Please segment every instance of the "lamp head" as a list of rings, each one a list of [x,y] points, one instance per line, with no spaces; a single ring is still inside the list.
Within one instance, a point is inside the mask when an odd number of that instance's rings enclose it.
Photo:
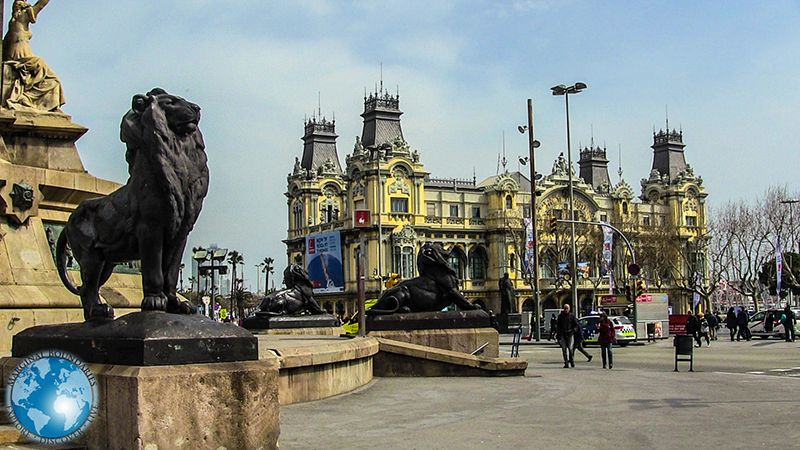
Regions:
[[[526,132],[527,128],[527,126],[518,126],[518,131],[522,134],[524,134]]]

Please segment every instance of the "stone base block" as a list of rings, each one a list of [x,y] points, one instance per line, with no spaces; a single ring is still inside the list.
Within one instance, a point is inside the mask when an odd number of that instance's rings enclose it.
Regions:
[[[142,367],[89,364],[89,368],[94,374],[97,381],[100,400],[97,417],[79,440],[90,449],[135,449],[140,450],[193,449],[277,449],[280,430],[280,409],[278,397],[278,366],[275,360]]]
[[[499,356],[499,334],[494,328],[468,328],[460,329],[401,330],[369,331],[369,337],[382,338],[424,346],[470,354],[485,344],[487,344],[477,355],[495,358]]]

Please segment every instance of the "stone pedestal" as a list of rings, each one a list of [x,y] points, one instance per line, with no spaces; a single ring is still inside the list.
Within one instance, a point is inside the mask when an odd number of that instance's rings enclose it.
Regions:
[[[323,328],[338,327],[340,324],[337,318],[330,314],[308,314],[296,316],[280,316],[272,315],[262,312],[258,312],[253,315],[246,318],[243,322],[242,326],[247,329],[253,331],[284,329]]]
[[[134,449],[276,449],[280,430],[278,387],[278,369],[276,361],[261,360],[247,362],[140,367],[89,364],[98,383],[99,405],[98,415],[80,439],[89,449],[117,450]]]
[[[381,338],[429,347],[469,354],[486,345],[477,355],[495,358],[499,356],[499,334],[494,328],[467,328],[465,329],[440,329],[418,330],[398,330],[370,331],[368,335],[372,337]]]

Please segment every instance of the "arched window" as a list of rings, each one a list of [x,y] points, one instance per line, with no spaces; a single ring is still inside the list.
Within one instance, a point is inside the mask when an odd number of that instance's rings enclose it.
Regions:
[[[487,261],[485,249],[482,247],[476,247],[471,253],[469,260],[470,272],[470,278],[474,280],[481,280],[486,278],[486,261]]]
[[[456,246],[450,250],[450,254],[448,258],[448,264],[456,273],[457,279],[464,279],[464,267],[465,257],[463,252],[460,247]]]
[[[402,279],[414,278],[414,259],[413,248],[409,246],[395,246],[393,249],[393,269],[394,273],[398,273]]]
[[[506,204],[506,209],[513,209],[513,200],[511,195],[507,195],[505,200]]]
[[[292,209],[293,219],[293,224],[295,229],[299,229],[303,228],[304,224],[303,204],[301,200],[296,200],[293,205]]]
[[[623,202],[622,205],[622,213],[623,215],[627,215],[628,213],[628,204],[625,202]]]

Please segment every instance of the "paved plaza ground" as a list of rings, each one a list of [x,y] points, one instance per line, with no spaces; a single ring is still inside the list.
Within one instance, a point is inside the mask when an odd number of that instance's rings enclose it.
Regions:
[[[523,343],[519,353],[531,362],[525,377],[497,378],[379,378],[357,391],[315,402],[282,407],[281,449],[542,449],[565,448],[578,449],[791,448],[800,448],[800,344],[777,341],[730,342],[724,335],[709,348],[695,349],[695,373],[687,372],[689,363],[681,363],[681,372],[674,373],[672,340],[615,349],[615,369],[601,370],[599,347],[589,348],[595,359],[589,364],[582,355],[576,355],[576,369],[563,369],[558,348],[550,343]],[[509,346],[501,346],[501,354],[509,355]]]

